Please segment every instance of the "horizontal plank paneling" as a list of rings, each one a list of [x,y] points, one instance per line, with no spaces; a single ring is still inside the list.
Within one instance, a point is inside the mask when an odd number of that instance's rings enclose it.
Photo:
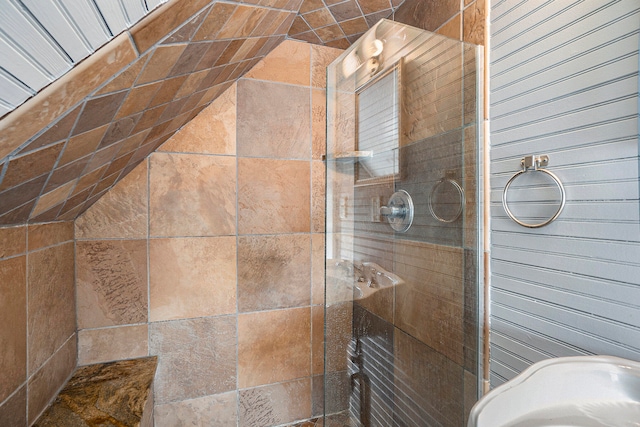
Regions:
[[[577,2],[494,0],[491,13],[491,194],[491,379],[493,387],[512,378],[532,363],[551,357],[591,354],[609,354],[640,360],[640,235],[638,149],[638,43],[640,35],[640,4],[635,0],[581,1]],[[549,154],[549,169],[564,183],[567,203],[560,217],[550,225],[537,229],[524,228],[509,219],[502,206],[502,191],[507,182],[520,168],[520,158],[532,154]],[[527,222],[541,222],[558,207],[559,193],[553,182],[542,174],[526,174],[515,181],[508,194],[509,207]]]

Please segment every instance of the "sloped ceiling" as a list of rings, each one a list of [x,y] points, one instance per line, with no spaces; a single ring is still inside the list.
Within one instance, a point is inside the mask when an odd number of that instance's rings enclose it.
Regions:
[[[428,22],[429,8],[422,4],[438,3],[438,10],[446,10],[441,4],[430,0],[408,0],[398,9],[400,0],[254,0],[254,2],[223,2],[210,0],[171,0],[116,37],[0,120],[0,225],[75,219],[140,162],[194,117],[287,37],[345,49],[379,19],[396,12],[399,21],[434,30],[444,22]],[[460,1],[448,0],[460,13]]]
[[[12,110],[41,89],[66,73],[76,64],[87,57],[114,37],[132,26],[165,0],[0,0],[0,117]]]

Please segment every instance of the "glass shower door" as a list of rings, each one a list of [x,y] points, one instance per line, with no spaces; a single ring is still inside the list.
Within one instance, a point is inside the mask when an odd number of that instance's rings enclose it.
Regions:
[[[481,48],[383,19],[328,68],[327,107],[327,206],[325,320],[325,426],[462,426],[477,396],[478,350],[478,295],[480,272],[479,203],[480,116],[479,79],[481,72]]]

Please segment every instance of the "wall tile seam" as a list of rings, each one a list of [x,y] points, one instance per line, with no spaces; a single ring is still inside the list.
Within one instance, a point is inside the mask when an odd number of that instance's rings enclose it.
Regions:
[[[311,310],[312,306],[310,303],[309,305],[295,306],[292,307],[278,308],[259,310],[247,312],[239,312],[235,314],[238,316],[244,316],[262,313],[270,313],[278,311],[299,310],[305,309],[309,309],[309,313],[311,313]]]
[[[69,239],[50,246],[42,247],[32,250],[27,251],[26,253],[27,255],[43,251],[49,249],[65,245],[66,244],[75,242],[75,240],[73,239]]]
[[[29,394],[29,384],[33,378],[35,376],[61,351],[74,336],[77,337],[77,331],[75,331],[43,362],[32,374],[26,373],[28,374],[26,384],[27,382],[27,397]],[[60,391],[71,377],[73,373],[73,371],[65,380],[62,385],[58,389],[45,407],[44,409],[49,406],[49,403],[57,396]],[[76,351],[75,360],[75,366],[77,366],[77,353]],[[28,405],[28,399],[27,400],[27,407]]]
[[[311,161],[311,157],[307,158],[292,158],[276,157],[256,156],[252,156],[238,155],[237,157],[240,159],[256,159],[271,160],[288,161],[307,162]],[[311,138],[308,139],[311,141]]]
[[[2,258],[0,258],[0,262],[7,260],[11,260],[12,259],[21,257],[25,257],[25,260],[28,253],[28,252],[24,251],[26,252],[20,253]]]
[[[268,383],[250,387],[242,388],[237,389],[237,392],[247,391],[267,387],[295,382],[308,379],[311,383],[312,377],[317,376],[321,376],[321,374],[317,375],[311,375],[289,379],[272,383]],[[291,424],[289,423],[283,425],[289,426]]]
[[[145,324],[150,326],[160,324],[175,322],[190,321],[204,319],[211,319],[230,318],[235,317],[240,313],[233,312],[229,313],[226,313],[218,315],[212,315],[196,317],[190,317],[171,319],[156,320],[154,321],[149,320],[147,323],[135,324],[138,325],[145,325]],[[121,326],[132,326],[130,325],[118,325]],[[102,329],[100,328],[93,328],[96,329]],[[113,327],[109,327],[110,330]]]
[[[79,328],[78,327],[77,332],[84,331],[107,330],[115,329],[132,327],[139,326],[145,326],[150,325],[148,324],[152,322],[147,321],[146,322],[132,323],[113,325],[94,327]]]
[[[278,81],[261,79],[249,77],[242,77],[237,81],[253,81],[265,83],[270,83],[274,85],[278,85],[282,86],[302,88],[315,89],[320,89],[320,87],[309,85],[298,84]]]
[[[228,157],[232,158],[237,156],[236,154],[218,153],[207,153],[197,152],[181,151],[177,151],[161,150],[162,146],[160,146],[158,150],[155,151],[151,154],[160,154],[183,155],[193,155],[211,157]],[[177,135],[179,132],[173,135]]]
[[[19,385],[13,392],[9,394],[5,400],[0,402],[0,408],[4,405],[9,403],[10,400],[14,397],[24,388],[26,395],[27,386],[29,379],[27,379]]]

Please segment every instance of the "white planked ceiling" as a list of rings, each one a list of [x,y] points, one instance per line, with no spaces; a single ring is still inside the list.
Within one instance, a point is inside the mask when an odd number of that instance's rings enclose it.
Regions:
[[[0,0],[0,118],[14,109],[47,85],[67,72],[76,64],[123,31],[129,28],[151,11],[168,0]]]

